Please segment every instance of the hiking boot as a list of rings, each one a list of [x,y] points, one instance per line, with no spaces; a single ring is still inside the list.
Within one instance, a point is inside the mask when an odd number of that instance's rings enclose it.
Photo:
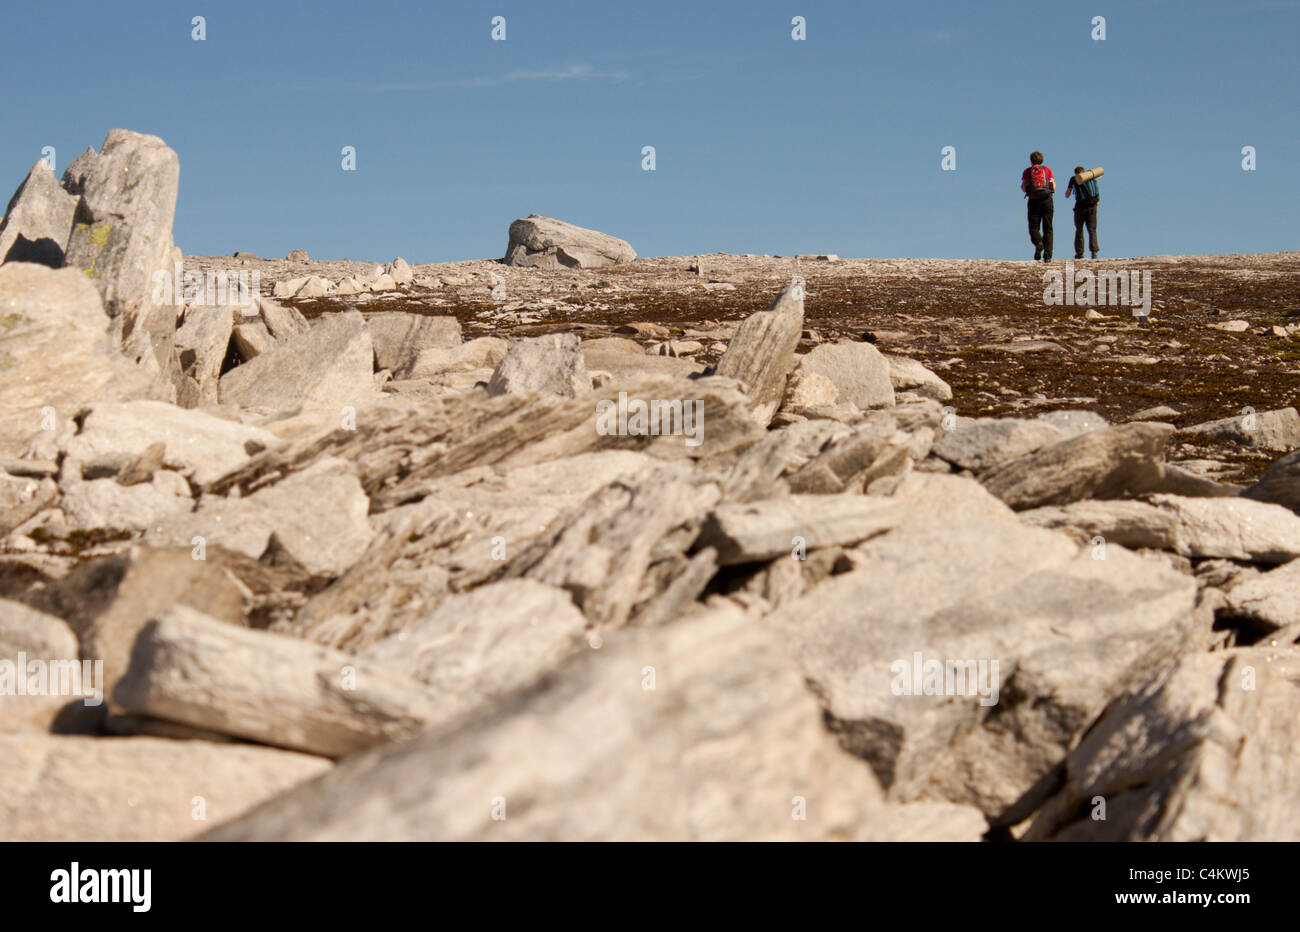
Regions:
[[[1040,261],[1042,257],[1042,252],[1041,248],[1036,248],[1033,259],[1036,261]]]
[[[1073,257],[1076,261],[1083,260],[1084,258],[1085,257],[1081,254],[1077,254]]]
[[[1043,262],[1052,262],[1052,257],[1050,253],[1046,253],[1043,258]]]
[[[1094,250],[1091,254],[1091,258],[1094,259],[1094,260],[1098,258],[1098,252]]]

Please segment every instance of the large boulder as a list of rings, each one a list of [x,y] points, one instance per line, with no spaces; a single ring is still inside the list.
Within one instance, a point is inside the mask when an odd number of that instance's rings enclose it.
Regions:
[[[11,262],[0,267],[0,456],[19,458],[34,442],[43,458],[52,458],[57,438],[72,427],[71,419],[86,402],[142,397],[150,386],[113,347],[107,333],[109,322],[93,283],[82,272],[69,268],[54,270],[38,264]]]
[[[929,514],[858,546],[854,571],[833,577],[767,619],[783,632],[846,747],[868,760],[893,799],[941,798],[977,806],[996,824],[1013,824],[1028,815],[1051,791],[1052,777],[1075,738],[1131,680],[1177,654],[1208,642],[1209,619],[1193,620],[1197,588],[1193,579],[1113,546],[1101,561],[1060,535],[989,515],[958,516]]]
[[[1275,461],[1266,473],[1254,484],[1242,491],[1242,497],[1254,500],[1279,504],[1300,514],[1300,451],[1289,454]]]
[[[385,369],[395,374],[413,366],[424,349],[453,349],[463,344],[460,325],[454,316],[432,316],[402,312],[383,312],[371,315],[366,319],[375,353],[376,367],[381,370]]]
[[[550,269],[567,268],[599,268],[628,262],[636,258],[636,253],[627,242],[609,235],[536,214],[531,214],[526,218],[516,220],[510,225],[508,246],[504,260],[507,265]]]
[[[124,354],[147,370],[162,400],[174,400],[179,371],[172,339],[180,309],[179,282],[173,282],[171,289],[160,289],[154,273],[174,276],[172,228],[179,183],[179,161],[175,152],[157,137],[114,128],[108,134],[99,154],[90,148],[69,165],[63,176],[63,188],[80,199],[66,250],[66,263],[85,272],[98,288]]]
[[[839,401],[852,403],[861,409],[892,407],[895,402],[890,363],[882,353],[869,343],[843,341],[836,343],[824,343],[817,346],[800,360],[800,371],[822,375],[837,387]]]
[[[572,398],[589,392],[591,387],[578,337],[573,334],[554,334],[545,336],[522,339],[515,343],[493,372],[487,390],[489,395],[536,393]]]
[[[0,263],[8,261],[35,262],[57,268],[64,264],[65,252],[78,200],[63,190],[54,177],[49,163],[42,158],[34,165],[10,201],[0,227]]]

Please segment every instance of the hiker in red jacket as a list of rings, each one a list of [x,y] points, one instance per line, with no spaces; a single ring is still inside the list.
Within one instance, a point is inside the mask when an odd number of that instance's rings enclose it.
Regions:
[[[1053,242],[1053,195],[1056,187],[1052,170],[1043,164],[1044,158],[1041,152],[1035,151],[1030,154],[1031,165],[1022,174],[1021,188],[1028,200],[1028,223],[1030,239],[1035,248],[1034,260],[1051,261]],[[1041,236],[1039,230],[1040,223],[1042,228]]]

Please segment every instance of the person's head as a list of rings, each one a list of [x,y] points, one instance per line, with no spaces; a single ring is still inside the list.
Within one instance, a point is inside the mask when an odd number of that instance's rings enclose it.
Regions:
[[[1035,151],[1030,154],[1030,159],[1031,165],[1039,165],[1043,164],[1044,158],[1042,153],[1038,151]]]
[[[1075,174],[1080,174],[1085,171],[1084,166],[1075,166],[1074,170],[1073,170]]]

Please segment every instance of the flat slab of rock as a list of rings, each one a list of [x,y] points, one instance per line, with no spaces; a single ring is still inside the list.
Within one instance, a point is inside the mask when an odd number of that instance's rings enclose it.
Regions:
[[[636,253],[627,242],[612,236],[537,214],[531,214],[526,218],[514,220],[509,229],[509,241],[504,261],[506,265],[548,269],[571,268],[581,269],[600,268],[628,262],[636,258]]]
[[[855,544],[898,525],[907,511],[900,504],[887,498],[858,495],[794,495],[781,498],[738,504],[720,505],[709,513],[701,529],[697,546],[715,548],[721,566],[771,560],[780,556],[792,558],[796,550],[806,551],[824,547]]]
[[[1180,434],[1203,435],[1233,441],[1264,450],[1283,452],[1290,452],[1300,447],[1300,413],[1293,406],[1281,409],[1259,412],[1251,412],[1239,416],[1221,419],[1189,426],[1180,430]]]
[[[1064,504],[1086,498],[1112,498],[1127,494],[1139,494],[1159,485],[1164,475],[1164,449],[1174,429],[1171,425],[1142,423],[1088,431],[1046,446],[984,474],[980,479],[990,492],[1017,510],[1055,504]]]
[[[0,736],[0,782],[6,789],[0,796],[0,842],[152,842],[184,840],[242,813],[261,802],[329,770],[330,762],[320,757],[256,746],[144,737],[118,738],[27,734]]]
[[[352,310],[327,317],[309,330],[291,338],[223,375],[219,383],[220,402],[273,412],[307,409],[329,409],[358,408],[376,398],[373,375],[374,351],[365,322],[359,312]]]
[[[932,448],[934,454],[959,467],[979,473],[1006,464],[1065,437],[1060,429],[1044,421],[1003,418],[982,418],[958,425],[954,430],[941,432]]]
[[[915,832],[912,838],[976,838],[982,822],[969,808],[897,808],[884,804],[869,770],[842,752],[822,726],[816,703],[769,633],[733,605],[653,630],[626,629],[597,650],[586,650],[538,688],[516,693],[491,708],[392,750],[343,763],[327,778],[280,798],[206,836],[210,840],[280,839],[595,840],[884,839]],[[799,797],[806,805],[806,819],[791,818]]]
[[[64,454],[80,462],[83,474],[115,474],[137,459],[156,443],[164,443],[163,467],[189,474],[197,485],[204,486],[248,459],[255,453],[270,448],[280,441],[268,431],[194,410],[187,410],[163,402],[143,400],[123,403],[100,403],[91,406],[75,435],[68,438],[61,446]]]
[[[434,720],[438,710],[423,684],[379,666],[291,637],[229,626],[183,606],[159,612],[142,630],[132,650],[130,666],[114,691],[114,699],[129,711],[273,745],[329,757],[340,757],[390,741],[410,737]]]
[[[1225,558],[1262,563],[1281,563],[1300,557],[1300,518],[1280,506],[1233,497],[1201,498],[1156,494],[1143,501],[1084,501],[1058,507],[1045,507],[1022,512],[1020,518],[1032,526],[1072,531],[1080,539],[1102,538],[1107,542],[1133,548],[1165,549],[1194,559]]]
[[[1293,682],[1300,652],[1249,648],[1187,655],[1115,701],[1067,759],[1065,787],[1036,818],[1025,838],[1071,841],[1300,841],[1300,811],[1295,804],[1295,786],[1300,774],[1300,694]],[[1091,818],[1097,797],[1105,800],[1105,820]]]

